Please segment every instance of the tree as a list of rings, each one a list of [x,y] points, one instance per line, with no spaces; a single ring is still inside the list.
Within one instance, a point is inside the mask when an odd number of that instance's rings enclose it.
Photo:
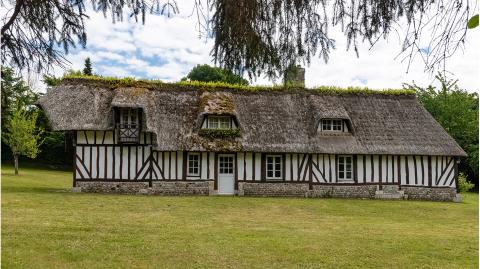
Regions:
[[[291,64],[284,73],[283,82],[284,86],[303,87],[305,87],[305,70],[299,65]]]
[[[470,93],[458,87],[456,80],[449,80],[439,73],[436,78],[441,84],[440,90],[431,85],[425,88],[418,86],[414,83],[411,85],[405,83],[405,87],[415,90],[417,95],[417,99],[468,154],[467,159],[462,159],[459,167],[460,171],[465,173],[470,180],[478,183],[479,155],[479,140],[478,136],[479,128],[479,99],[477,93]]]
[[[39,95],[30,88],[21,77],[16,76],[14,70],[10,68],[5,67],[1,67],[1,117],[2,123],[1,128],[4,129],[5,125],[4,125],[15,110],[18,110],[19,108],[33,105],[36,100],[38,99]]]
[[[91,62],[90,58],[86,58],[84,64],[83,75],[85,75],[92,76],[93,74]]]
[[[231,71],[227,70],[217,67],[212,67],[206,64],[202,65],[198,65],[192,68],[192,69],[188,74],[185,79],[188,79],[192,81],[215,82],[223,82],[231,84],[248,85],[248,81],[239,75],[235,74]]]
[[[34,105],[40,95],[30,87],[27,84],[22,77],[16,76],[14,70],[6,67],[1,67],[1,128],[4,133],[7,128],[7,123],[11,121],[12,116],[15,111],[21,109],[29,111],[38,111],[38,116],[36,122],[37,129],[45,130],[41,134],[41,141],[45,141],[40,146],[40,150],[39,154],[35,161],[56,165],[70,164],[72,159],[71,152],[65,150],[65,142],[66,138],[63,132],[52,131],[47,118],[43,110],[38,110]],[[1,156],[4,161],[13,159],[14,157],[10,147],[6,144],[4,138],[1,141]],[[51,80],[46,85],[53,86],[59,83],[61,79],[53,77],[49,77]],[[81,74],[81,71],[69,70],[66,74]]]
[[[197,18],[198,31],[208,37],[213,36],[215,41],[212,53],[213,59],[223,68],[239,73],[246,71],[251,77],[264,73],[271,77],[277,77],[283,74],[291,62],[308,64],[313,56],[318,55],[327,61],[331,50],[335,48],[335,43],[329,34],[328,26],[339,26],[347,41],[347,49],[353,48],[358,55],[358,43],[367,42],[372,46],[381,38],[387,38],[391,32],[403,33],[400,51],[404,61],[410,64],[417,55],[421,55],[427,68],[431,70],[445,64],[445,60],[453,55],[464,43],[472,8],[470,0],[417,0],[379,1],[311,0],[307,1],[295,0],[290,1],[272,0],[194,0],[194,13]],[[65,53],[78,44],[84,47],[87,41],[84,20],[88,18],[85,7],[87,0],[47,0],[43,1],[27,0],[10,0],[11,11],[5,13],[1,30],[2,47],[2,60],[18,68],[35,68],[39,70],[47,70],[53,65],[65,65]],[[170,15],[179,12],[175,1],[147,0],[92,0],[94,10],[111,15],[112,21],[123,20],[125,12],[144,23],[147,13]]]
[[[14,157],[15,171],[15,175],[18,175],[19,163],[19,159],[20,155],[24,155],[30,158],[35,158],[39,152],[39,147],[42,143],[40,139],[43,131],[36,128],[36,121],[38,116],[38,112],[34,110],[29,112],[21,108],[19,108],[13,112],[12,116],[7,123],[5,131],[2,138],[12,151]]]

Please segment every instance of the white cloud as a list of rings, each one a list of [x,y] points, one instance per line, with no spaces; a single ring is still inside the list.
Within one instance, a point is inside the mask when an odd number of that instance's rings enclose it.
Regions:
[[[93,60],[94,71],[104,75],[123,76],[134,76],[135,74],[168,81],[180,80],[196,64],[212,63],[210,52],[213,44],[212,40],[199,39],[195,28],[196,16],[188,16],[192,9],[192,1],[179,1],[179,7],[182,13],[171,18],[148,15],[144,25],[131,19],[113,24],[110,19],[104,18],[102,13],[90,12],[90,19],[87,23],[88,43],[86,50],[78,50],[66,57],[72,62],[71,68],[82,69],[84,58],[89,57]],[[323,59],[313,58],[311,65],[306,68],[306,85],[311,87],[320,85],[351,86],[366,86],[372,88],[400,88],[402,84],[414,81],[420,85],[427,85],[434,81],[432,74],[425,73],[423,62],[418,58],[412,64],[407,74],[407,64],[395,58],[400,50],[400,42],[396,36],[392,36],[387,40],[381,40],[370,50],[367,44],[360,45],[360,58],[357,58],[353,50],[346,51],[345,37],[336,29],[330,29],[337,42],[337,49],[332,51],[329,62],[325,64]],[[452,77],[459,79],[460,86],[472,91],[478,89],[478,62],[480,54],[478,50],[480,38],[479,30],[471,30],[468,34],[464,52],[459,52],[447,61],[447,69],[453,73]],[[253,84],[273,84],[267,78],[259,77]],[[63,71],[56,70],[57,75]]]
[[[131,76],[131,72],[124,67],[120,66],[102,66],[98,69],[100,69],[101,73],[107,76],[120,77],[126,77]]]

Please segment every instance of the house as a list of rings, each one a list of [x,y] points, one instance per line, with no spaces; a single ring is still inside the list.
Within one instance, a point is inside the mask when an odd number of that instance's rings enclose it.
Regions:
[[[356,89],[342,90],[332,88],[308,89],[291,89],[223,86],[189,83],[166,84],[162,83],[109,81],[100,79],[69,78],[47,92],[39,101],[39,106],[44,109],[54,130],[68,131],[73,135],[75,147],[73,185],[76,191],[97,192],[146,193],[172,195],[236,195],[418,199],[451,201],[457,198],[458,159],[467,155],[459,146],[418,102],[413,92],[392,90],[378,91]]]

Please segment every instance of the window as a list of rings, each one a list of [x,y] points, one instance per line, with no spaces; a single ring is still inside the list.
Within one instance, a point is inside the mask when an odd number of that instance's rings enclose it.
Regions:
[[[132,128],[134,129],[138,127],[138,109],[130,108],[122,108],[121,110],[120,123],[122,126],[122,128]]]
[[[233,168],[234,157],[232,156],[219,156],[219,173],[222,174],[232,174],[234,173]]]
[[[280,180],[283,178],[282,171],[282,166],[283,164],[282,159],[282,155],[267,155],[266,158],[266,178],[272,180]]]
[[[341,181],[348,181],[352,180],[352,156],[339,156],[338,159],[338,180]]]
[[[118,141],[122,143],[138,143],[140,128],[139,121],[138,117],[139,109],[135,108],[120,108],[119,122],[121,122],[117,125],[118,131]]]
[[[188,153],[188,159],[187,157],[188,163],[188,171],[187,175],[190,176],[199,176],[200,174],[200,154],[198,153]]]
[[[209,116],[208,119],[208,128],[213,129],[228,129],[232,128],[231,123],[231,117],[227,116]]]
[[[340,119],[323,119],[322,122],[322,130],[325,131],[343,131],[343,121]]]

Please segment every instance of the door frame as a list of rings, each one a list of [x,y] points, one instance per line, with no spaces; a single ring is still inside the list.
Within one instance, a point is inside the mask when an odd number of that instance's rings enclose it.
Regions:
[[[218,195],[220,193],[218,192],[219,186],[219,179],[219,156],[225,156],[225,155],[234,157],[233,158],[233,174],[234,188],[234,192],[232,195],[236,194],[238,189],[237,168],[237,156],[236,152],[216,152],[218,153],[214,153],[214,161],[215,159],[214,168],[214,189]]]

